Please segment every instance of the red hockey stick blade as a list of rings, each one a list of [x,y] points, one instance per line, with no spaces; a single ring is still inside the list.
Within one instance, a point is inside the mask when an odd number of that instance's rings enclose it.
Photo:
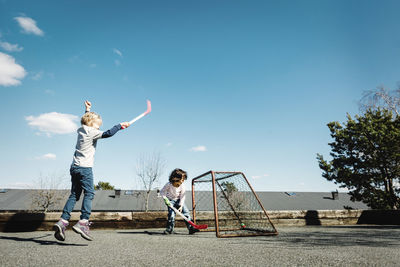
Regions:
[[[193,226],[197,229],[207,229],[208,227],[208,225],[206,224],[202,224],[204,225],[199,225]]]
[[[206,224],[201,225],[197,225],[190,221],[187,222],[195,228],[198,229],[207,229],[208,227],[208,225]]]

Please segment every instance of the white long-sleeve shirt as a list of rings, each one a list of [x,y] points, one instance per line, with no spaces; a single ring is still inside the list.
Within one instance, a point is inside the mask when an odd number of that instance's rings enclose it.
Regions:
[[[77,131],[78,135],[75,153],[74,153],[72,165],[74,166],[87,167],[93,167],[94,161],[94,157],[98,139],[111,137],[112,136],[121,129],[121,125],[119,124],[108,130],[104,132],[95,128],[89,126],[83,125]]]
[[[169,200],[173,200],[175,201],[179,199],[180,199],[180,205],[183,205],[185,200],[185,191],[186,193],[185,187],[183,183],[178,187],[174,187],[172,184],[172,183],[169,182],[161,189],[160,194],[162,196],[166,196]]]

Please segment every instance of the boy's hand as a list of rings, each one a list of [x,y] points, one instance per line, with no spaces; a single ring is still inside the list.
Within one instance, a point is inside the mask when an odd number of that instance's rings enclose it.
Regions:
[[[129,122],[122,122],[121,124],[120,122],[121,128],[122,129],[124,129],[129,127],[130,126]]]
[[[168,198],[164,196],[163,197],[164,201],[167,206],[170,206],[170,203]]]
[[[90,111],[92,105],[90,101],[86,100],[85,103],[86,111]]]

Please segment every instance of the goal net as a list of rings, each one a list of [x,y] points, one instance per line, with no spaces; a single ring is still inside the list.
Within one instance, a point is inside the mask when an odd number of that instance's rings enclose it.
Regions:
[[[268,216],[262,204],[244,174],[240,172],[218,172],[210,171],[192,179],[192,200],[193,220],[204,220],[212,216],[214,220],[208,221],[209,225],[208,231],[216,231],[217,237],[255,236],[264,235],[276,235],[278,233]]]

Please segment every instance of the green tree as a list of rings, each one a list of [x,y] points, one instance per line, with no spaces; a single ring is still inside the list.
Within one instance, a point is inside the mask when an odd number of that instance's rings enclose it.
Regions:
[[[400,206],[399,198],[400,194],[399,181],[400,183],[400,118],[393,115],[390,110],[377,108],[367,110],[363,116],[356,116],[354,120],[348,114],[347,121],[343,126],[338,122],[330,122],[328,125],[334,142],[330,143],[332,160],[328,162],[324,159],[322,155],[317,154],[319,166],[323,172],[323,177],[330,181],[333,181],[343,188],[348,188],[352,200],[362,201],[370,207],[374,209],[398,209]]]
[[[114,190],[114,186],[112,186],[109,182],[105,182],[99,181],[97,185],[95,185],[95,190]]]
[[[234,183],[232,182],[225,182],[221,183],[221,185],[222,188],[224,192],[225,190],[230,196],[233,192],[237,192],[238,190]]]
[[[218,185],[220,186],[221,190],[225,192],[221,196],[221,198],[225,199],[231,207],[237,210],[243,209],[245,206],[249,204],[248,199],[246,199],[246,192],[243,192],[239,191],[234,182],[224,182],[219,185],[219,182]]]

